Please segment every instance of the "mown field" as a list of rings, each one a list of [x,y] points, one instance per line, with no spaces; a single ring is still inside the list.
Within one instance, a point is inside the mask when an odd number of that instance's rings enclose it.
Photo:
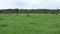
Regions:
[[[19,14],[18,16],[15,14],[10,14],[12,15],[8,14],[0,14],[0,34],[60,34],[60,14],[56,15],[48,14],[28,14],[31,16],[27,16],[27,14]]]

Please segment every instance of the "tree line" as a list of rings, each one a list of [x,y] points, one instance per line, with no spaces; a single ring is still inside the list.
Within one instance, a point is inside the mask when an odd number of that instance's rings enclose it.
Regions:
[[[0,13],[60,13],[60,9],[52,10],[54,9],[2,9],[4,10],[0,10]]]

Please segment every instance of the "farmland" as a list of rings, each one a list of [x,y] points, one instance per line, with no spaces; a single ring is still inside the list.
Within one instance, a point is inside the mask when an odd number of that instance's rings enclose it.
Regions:
[[[29,14],[29,16],[26,15],[28,14],[19,14],[18,16],[15,14],[0,14],[0,34],[60,34],[60,14],[56,15],[48,14]]]

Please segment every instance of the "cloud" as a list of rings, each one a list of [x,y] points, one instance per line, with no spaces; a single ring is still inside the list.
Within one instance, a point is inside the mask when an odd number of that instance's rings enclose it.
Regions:
[[[0,0],[0,9],[4,9],[13,8],[20,8],[31,9],[35,9],[39,8],[42,9],[40,8],[44,9],[46,8],[47,9],[60,9],[60,5],[58,4],[60,4],[60,0]]]

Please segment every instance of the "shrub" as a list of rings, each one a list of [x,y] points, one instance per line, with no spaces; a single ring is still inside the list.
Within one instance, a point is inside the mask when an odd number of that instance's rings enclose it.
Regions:
[[[3,19],[1,18],[0,18],[1,21]]]
[[[57,12],[56,15],[58,15]]]
[[[0,27],[6,27],[8,25],[4,24],[0,24]]]
[[[31,15],[26,15],[29,16]]]
[[[18,16],[20,14],[17,13],[16,15]]]

